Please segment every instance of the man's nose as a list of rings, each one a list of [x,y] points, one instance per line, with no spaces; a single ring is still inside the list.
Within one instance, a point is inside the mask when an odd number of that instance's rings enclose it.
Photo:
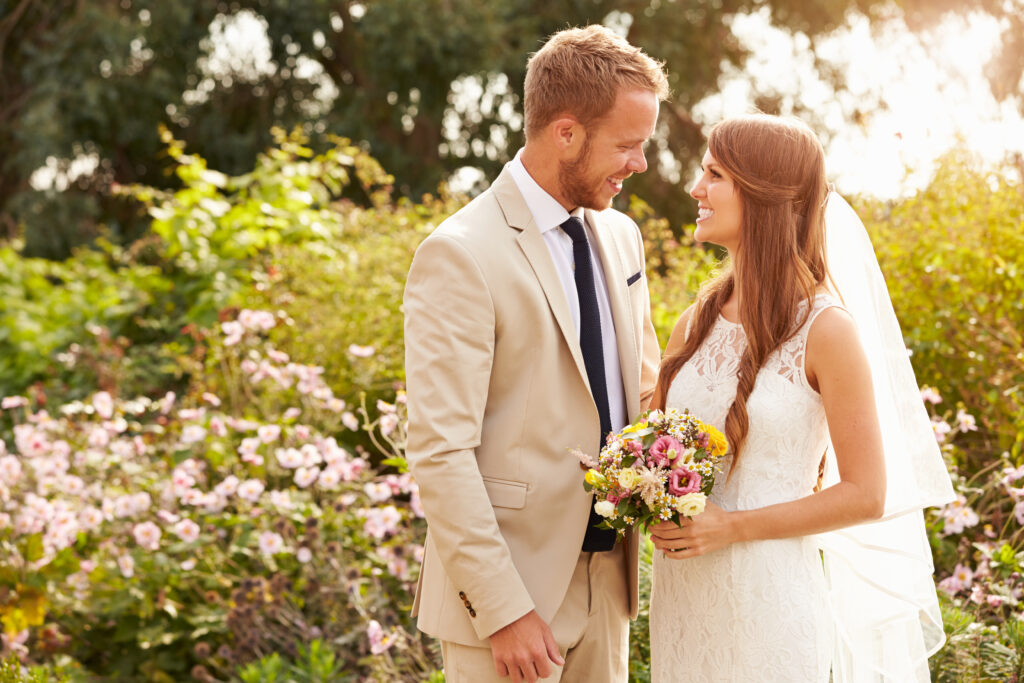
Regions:
[[[631,172],[636,173],[642,173],[647,170],[648,166],[645,156],[644,150],[642,148],[638,148],[632,156],[628,167]]]

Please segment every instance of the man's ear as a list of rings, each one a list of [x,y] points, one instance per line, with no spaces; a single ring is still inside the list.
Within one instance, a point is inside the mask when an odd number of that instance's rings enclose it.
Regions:
[[[548,132],[555,147],[562,155],[574,157],[582,147],[585,137],[585,133],[583,127],[576,118],[568,114],[563,114],[549,124]]]

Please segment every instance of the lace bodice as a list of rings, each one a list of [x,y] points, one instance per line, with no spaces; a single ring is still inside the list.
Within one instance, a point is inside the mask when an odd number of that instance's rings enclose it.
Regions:
[[[804,496],[811,492],[817,480],[818,465],[828,443],[828,433],[821,397],[808,383],[803,366],[808,332],[817,315],[827,308],[838,304],[830,295],[818,295],[802,327],[766,360],[758,375],[747,405],[749,428],[739,467],[733,476],[726,476],[733,463],[727,456],[724,474],[717,477],[712,499],[726,509],[749,509]],[[727,413],[736,396],[738,369],[746,341],[742,326],[720,316],[705,341],[690,360],[682,367],[669,388],[666,405],[678,409],[686,408],[701,419],[723,430]]]
[[[655,553],[651,611],[652,682],[729,683],[736,681],[828,683],[833,634],[820,556],[814,541],[803,537],[737,543],[692,559],[672,560]],[[831,296],[817,295],[800,329],[765,361],[747,403],[749,431],[735,471],[728,477],[731,460],[716,480],[711,499],[726,510],[751,509],[800,498],[812,493],[829,436],[821,397],[809,385],[803,368],[809,327],[822,311],[838,304]],[[666,407],[686,410],[721,429],[736,393],[737,372],[746,341],[742,326],[720,317],[694,356],[683,365],[668,390]]]

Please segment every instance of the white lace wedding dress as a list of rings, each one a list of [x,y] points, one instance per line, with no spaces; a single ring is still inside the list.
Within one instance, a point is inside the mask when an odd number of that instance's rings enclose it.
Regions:
[[[650,617],[652,683],[769,683],[828,683],[834,637],[821,558],[816,545],[810,537],[737,543],[693,559],[671,560],[655,550]],[[765,361],[747,403],[750,430],[734,476],[728,478],[729,464],[717,479],[710,499],[726,510],[752,509],[811,495],[829,438],[821,397],[808,385],[803,366],[808,329],[820,312],[839,303],[829,295],[817,295],[803,328]],[[667,408],[685,409],[722,430],[736,391],[736,374],[746,339],[741,326],[720,317],[699,350],[678,372],[667,394]]]

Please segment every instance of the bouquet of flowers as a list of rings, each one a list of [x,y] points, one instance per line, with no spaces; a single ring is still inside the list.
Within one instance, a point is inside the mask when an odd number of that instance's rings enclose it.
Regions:
[[[644,530],[652,523],[679,519],[679,515],[691,517],[704,511],[707,494],[711,492],[716,474],[722,471],[720,463],[728,450],[728,443],[721,431],[686,412],[670,409],[646,411],[637,421],[614,434],[610,434],[597,462],[577,450],[575,455],[589,468],[584,479],[585,489],[596,493],[595,511],[604,518],[600,527],[616,529],[620,535],[633,526],[641,525]]]

